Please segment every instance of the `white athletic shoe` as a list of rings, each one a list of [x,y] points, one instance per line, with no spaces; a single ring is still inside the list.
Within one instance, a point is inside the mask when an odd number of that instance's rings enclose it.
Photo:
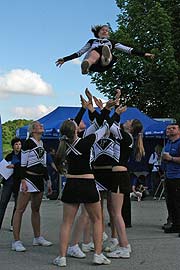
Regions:
[[[89,68],[90,66],[88,60],[84,60],[81,64],[81,68],[82,74],[87,74],[89,72]]]
[[[93,261],[94,264],[98,264],[99,265],[104,264],[105,265],[109,265],[111,262],[108,258],[103,255],[103,253],[99,254],[98,256],[98,254],[94,254]]]
[[[39,236],[41,237],[34,238],[33,241],[33,246],[43,246],[47,247],[52,245],[52,242],[48,241],[45,239],[43,238],[45,237]]]
[[[103,236],[102,239],[103,237],[103,242],[105,242],[108,238],[108,234],[107,236],[106,232],[103,232]]]
[[[112,258],[130,258],[130,253],[128,248],[126,247],[117,247],[119,248],[114,251],[110,253],[107,253],[107,257]]]
[[[76,245],[68,247],[67,251],[67,255],[71,257],[80,258],[85,258],[86,256],[85,252],[84,254],[77,243]]]
[[[128,243],[127,247],[129,251],[130,254],[132,251],[131,245],[129,244]]]
[[[102,47],[102,51],[101,62],[103,66],[107,66],[111,61],[111,52],[109,46],[105,45]]]
[[[12,247],[11,248],[13,251],[22,252],[26,251],[26,249],[23,245],[21,241],[16,241],[12,242]]]
[[[87,252],[94,251],[94,243],[92,242],[90,242],[87,244],[82,243],[82,250],[83,252]]]
[[[110,240],[110,242],[106,247],[105,245],[104,251],[107,252],[111,252],[116,250],[119,244],[118,239],[116,238],[114,238]]]
[[[58,266],[61,267],[65,267],[67,265],[66,262],[66,257],[61,257],[59,256],[53,260],[53,264]]]

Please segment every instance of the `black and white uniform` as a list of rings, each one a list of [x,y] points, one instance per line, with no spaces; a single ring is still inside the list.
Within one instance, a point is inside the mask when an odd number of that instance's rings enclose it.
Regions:
[[[134,142],[133,138],[131,134],[126,132],[122,129],[120,129],[118,125],[116,129],[113,129],[113,125],[110,130],[116,137],[115,143],[116,145],[116,153],[120,152],[119,153],[119,159],[117,163],[117,159],[114,159],[114,163],[113,166],[123,166],[127,168],[127,164],[129,160],[133,148]],[[118,193],[129,194],[131,190],[131,186],[129,172],[127,171],[114,171],[113,174],[114,175],[111,182],[111,192]],[[118,137],[118,132],[120,135],[119,139]]]
[[[109,136],[106,136],[97,142],[93,145],[93,172],[98,185],[101,189],[99,190],[104,191],[110,191],[111,189],[112,170],[112,166],[114,161],[114,146],[115,146],[114,142],[114,138],[111,133]]]
[[[140,56],[144,56],[146,54],[145,53],[134,49],[134,48],[129,47],[122,44],[118,42],[114,41],[110,39],[104,38],[98,38],[94,39],[91,39],[78,51],[77,52],[65,57],[63,57],[64,61],[65,62],[79,57],[85,53],[86,53],[84,60],[88,58],[91,51],[93,50],[97,51],[101,56],[102,54],[102,47],[105,45],[109,46],[110,50],[112,51],[115,49],[119,50],[128,54],[132,54]],[[113,66],[113,65],[117,60],[117,58],[113,55],[112,54],[113,57],[111,62],[106,66],[102,66],[101,64],[101,60],[98,61],[98,63],[94,64],[90,67],[90,71],[99,72],[103,72],[107,70]]]
[[[93,134],[91,134],[83,138],[79,138],[71,144],[67,143],[67,151],[66,149],[68,168],[68,174],[75,175],[92,174],[91,161],[91,153],[93,144],[98,141],[104,136],[107,131],[109,127],[106,122],[102,127]],[[100,199],[99,193],[96,187],[95,179],[79,178],[67,178],[65,186],[63,190],[61,200],[65,203],[94,203],[99,201]]]
[[[46,163],[46,151],[44,150],[43,143],[42,141],[38,142],[32,137],[30,137],[30,138],[26,140],[22,148],[21,153],[21,179],[25,179],[28,187],[28,192],[43,192],[44,190],[44,180],[48,180],[48,173]],[[20,187],[20,192],[21,190],[21,185]],[[37,175],[32,175],[32,174],[36,174]]]
[[[119,151],[118,153],[119,147],[116,151],[117,146],[118,145],[114,143],[115,138],[113,134],[109,131],[107,135],[105,136],[100,140],[93,145],[93,172],[98,185],[100,191],[110,191],[111,189],[111,180],[113,176],[112,173],[112,166],[114,162],[114,158],[118,163],[119,157]],[[96,114],[93,115],[96,117],[96,119],[94,122],[96,128],[98,128],[98,125],[102,123],[100,122],[104,119],[105,119],[109,122],[111,122],[111,129],[115,124],[115,129],[117,125],[114,122],[118,123],[120,119],[119,114],[118,116],[115,112],[111,118],[109,116],[110,111],[105,109],[103,109],[99,115],[96,111]],[[93,116],[92,114],[89,119],[93,120]],[[118,139],[120,138],[120,134],[118,134]]]

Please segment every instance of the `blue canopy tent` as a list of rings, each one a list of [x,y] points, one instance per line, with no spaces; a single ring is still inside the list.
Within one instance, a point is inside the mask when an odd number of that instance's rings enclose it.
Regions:
[[[135,168],[136,166],[136,171],[142,171],[147,165],[147,161],[150,155],[154,150],[155,145],[159,142],[160,137],[162,142],[164,131],[169,123],[161,121],[157,121],[151,118],[136,108],[130,106],[121,116],[121,124],[128,120],[133,119],[138,119],[142,122],[144,130],[144,138],[146,155],[145,159],[141,162],[135,164],[133,161],[132,167]],[[53,111],[38,120],[40,122],[44,125],[45,131],[43,137],[44,144],[48,152],[50,147],[57,148],[59,136],[59,127],[63,121],[69,118],[74,118],[80,109],[80,107],[67,107],[59,106]],[[20,127],[16,132],[16,136],[20,137],[23,140],[27,138],[28,132],[28,126]],[[83,119],[86,125],[89,126],[89,119],[88,114],[89,113],[85,112]],[[161,138],[160,136],[161,133]]]
[[[38,120],[40,122],[44,125],[45,133],[44,131],[43,138],[46,148],[52,147],[57,148],[57,141],[59,137],[59,127],[63,121],[69,118],[74,118],[80,109],[80,107],[68,107],[60,106],[48,114]],[[126,111],[121,116],[121,123],[134,118],[138,119],[142,122],[144,130],[144,134],[145,140],[148,138],[153,138],[153,142],[150,143],[150,148],[154,147],[156,143],[154,138],[159,138],[159,134],[163,135],[165,129],[167,125],[167,122],[157,121],[151,118],[136,108],[132,107],[128,107]],[[16,136],[17,136],[24,140],[28,134],[28,126],[20,127],[16,132]],[[86,111],[83,117],[84,123],[85,121],[86,126],[89,126],[89,119],[87,111]],[[146,151],[151,153],[151,150]]]
[[[61,123],[65,120],[69,118],[74,118],[78,112],[80,108],[81,107],[65,107],[62,106],[58,107],[53,111],[38,120],[40,122],[44,125],[45,133],[44,131],[43,139],[56,139],[59,135],[59,128]],[[155,129],[162,127],[162,133],[165,129],[164,122],[162,126],[160,125],[162,124],[158,121],[154,120],[143,113],[136,108],[130,107],[129,107],[126,112],[124,112],[121,116],[121,123],[123,123],[128,120],[133,119],[135,118],[140,120],[142,122],[144,129],[145,133],[144,133],[146,137],[146,130],[151,126],[151,130],[152,134],[154,132],[152,129],[155,128]],[[28,126],[26,126],[19,128],[16,132],[16,136],[18,136],[22,139],[26,139],[28,130]],[[83,117],[84,122],[88,127],[89,123],[88,113],[86,112]],[[147,134],[149,134],[148,131]]]
[[[152,125],[156,123],[157,122],[145,114],[140,111],[139,109],[131,107],[127,107],[129,108],[121,115],[121,123],[123,123],[127,121],[127,120],[136,119],[140,120],[141,121],[143,125],[143,129],[145,130],[149,125]]]
[[[164,138],[164,140],[166,136],[165,131],[167,126],[172,123],[172,121],[168,121],[168,120],[166,121],[157,121],[151,125],[150,125],[146,128],[145,128],[144,132],[144,136],[147,138]]]
[[[59,128],[63,121],[69,118],[74,118],[78,112],[80,108],[81,107],[57,107],[57,108],[48,114],[37,120],[44,125],[44,127],[45,131],[43,135],[43,139],[57,139],[59,136]],[[22,139],[26,139],[26,138],[28,134],[28,126],[24,126],[16,130],[16,136],[20,137]],[[89,120],[87,112],[85,112],[83,119],[86,125],[89,125]]]

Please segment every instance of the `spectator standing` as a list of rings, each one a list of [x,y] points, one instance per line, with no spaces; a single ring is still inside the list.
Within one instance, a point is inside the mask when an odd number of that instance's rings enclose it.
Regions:
[[[170,124],[167,128],[167,132],[169,140],[168,141],[165,146],[164,150],[163,155],[162,155],[165,166],[165,181],[167,196],[167,204],[168,212],[171,213],[172,217],[172,226],[164,229],[165,234],[166,233],[176,233],[176,232],[180,233],[180,128],[178,124]]]
[[[18,193],[20,184],[20,178],[19,174],[20,170],[21,146],[22,146],[21,141],[19,138],[16,137],[11,140],[11,144],[13,151],[5,157],[6,161],[10,163],[7,167],[9,168],[13,168],[13,175],[9,178],[7,180],[3,179],[3,186],[1,195],[0,200],[0,230],[2,225],[2,224],[5,213],[8,203],[10,200],[12,193],[13,195],[15,204],[14,207],[11,220],[11,225],[10,230],[12,230],[13,217],[16,209]]]

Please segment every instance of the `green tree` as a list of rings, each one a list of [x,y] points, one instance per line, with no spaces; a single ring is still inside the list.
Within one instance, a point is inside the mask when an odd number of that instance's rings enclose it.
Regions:
[[[2,125],[2,135],[3,147],[3,151],[4,155],[11,151],[11,142],[12,138],[16,136],[16,129],[20,128],[21,127],[29,124],[33,120],[19,119],[18,120],[8,121],[3,124]]]
[[[148,0],[128,0],[130,1],[117,0],[116,3],[120,9],[120,13],[117,20],[118,26],[117,31],[111,33],[111,38],[125,44],[148,52],[155,53],[155,58],[153,61],[143,58],[129,55],[116,51],[115,53],[118,58],[117,62],[111,70],[101,74],[92,74],[92,81],[97,84],[97,89],[109,97],[113,97],[116,87],[121,87],[123,90],[122,100],[129,106],[135,106],[146,113],[153,117],[171,117],[180,119],[180,113],[179,106],[180,102],[179,85],[179,45],[178,41],[179,31],[177,34],[178,24],[178,15],[179,5],[177,1],[170,1],[164,0],[160,1]]]

